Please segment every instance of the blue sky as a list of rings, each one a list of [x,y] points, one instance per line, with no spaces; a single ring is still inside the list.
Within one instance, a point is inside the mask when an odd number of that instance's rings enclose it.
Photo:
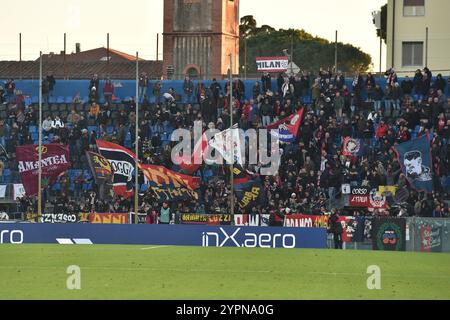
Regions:
[[[133,54],[138,50],[144,59],[156,59],[156,34],[163,32],[163,0],[133,0],[123,1],[99,0],[23,0],[21,1],[5,1],[2,5],[3,14],[0,23],[2,34],[0,38],[0,60],[19,60],[19,32],[22,32],[22,56],[24,60],[36,59],[40,51],[46,53],[63,51],[63,33],[67,33],[67,52],[75,51],[75,43],[80,41],[82,50],[90,49],[106,45],[106,33],[110,32],[110,47]],[[334,41],[335,30],[339,31],[339,41],[353,44],[372,55],[375,70],[379,69],[379,42],[372,23],[371,12],[379,9],[388,0],[280,0],[276,1],[266,0],[241,0],[240,15],[254,15],[259,25],[267,24],[277,28],[298,28],[327,39]],[[162,57],[162,45],[160,45],[160,60]],[[382,66],[384,70],[385,59],[384,55]]]

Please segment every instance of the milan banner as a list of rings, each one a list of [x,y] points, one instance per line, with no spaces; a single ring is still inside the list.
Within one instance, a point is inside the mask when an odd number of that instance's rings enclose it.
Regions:
[[[128,198],[133,195],[133,179],[135,172],[135,160],[136,156],[129,150],[119,145],[101,140],[97,140],[96,142],[101,155],[109,161],[114,175],[113,181],[114,191],[116,195]]]
[[[69,150],[68,146],[57,144],[50,144],[42,146],[42,156],[41,160],[42,176],[42,189],[52,185],[62,173],[69,169]],[[29,145],[25,146],[16,146],[16,157],[18,165],[18,168],[27,196],[37,196],[38,191],[39,147],[36,145]]]
[[[397,218],[375,218],[372,223],[372,238],[373,250],[394,251],[406,251],[406,220]]]
[[[195,190],[199,188],[200,184],[200,178],[181,174],[170,170],[162,166],[148,165],[141,164],[140,167],[144,174],[147,181],[150,186],[149,189],[154,192],[160,202],[169,201],[198,200],[199,198],[198,194]]]
[[[342,154],[345,156],[352,156],[356,157],[364,155],[365,151],[364,148],[364,144],[363,144],[361,139],[356,139],[349,137],[345,137],[343,143],[343,147]]]
[[[279,131],[277,138],[282,142],[288,143],[292,143],[296,141],[297,136],[302,120],[303,120],[304,108],[303,108],[296,113],[286,118],[268,126],[267,127],[268,130],[274,130],[278,129]]]
[[[425,191],[429,193],[433,191],[432,161],[429,135],[425,135],[419,138],[395,146],[395,150],[397,154],[402,170],[411,186],[418,191]]]
[[[113,170],[110,163],[106,158],[99,154],[90,151],[86,151],[86,155],[93,175],[96,183],[109,182],[113,181],[113,177],[114,175]]]
[[[236,185],[235,188],[236,197],[238,201],[239,207],[243,210],[247,212],[251,210],[254,207],[258,205],[263,205],[265,202],[265,195],[263,187],[261,182],[259,178],[258,179],[251,181],[247,183]]]
[[[289,64],[289,58],[287,57],[257,57],[256,59],[257,71],[260,72],[283,72],[287,71]]]

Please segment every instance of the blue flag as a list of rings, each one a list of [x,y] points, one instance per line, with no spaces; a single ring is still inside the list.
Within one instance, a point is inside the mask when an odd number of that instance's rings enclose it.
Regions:
[[[263,205],[265,201],[265,195],[263,187],[260,178],[258,178],[245,183],[235,185],[235,191],[238,202],[240,208],[246,211],[247,213],[251,211],[252,208],[258,205]]]
[[[430,146],[430,140],[428,134],[417,139],[406,142],[396,146],[395,148],[402,170],[412,187],[418,191],[425,191],[429,193],[433,192],[432,160]]]

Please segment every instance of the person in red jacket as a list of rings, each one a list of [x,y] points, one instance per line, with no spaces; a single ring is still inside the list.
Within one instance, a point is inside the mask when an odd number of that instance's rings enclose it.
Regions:
[[[107,105],[111,105],[114,92],[114,87],[110,79],[106,79],[103,90],[103,95],[104,93],[105,101],[109,104]]]
[[[381,120],[379,125],[376,131],[376,137],[377,139],[381,139],[385,137],[386,136],[389,129],[389,126],[385,124],[386,123],[382,120]]]

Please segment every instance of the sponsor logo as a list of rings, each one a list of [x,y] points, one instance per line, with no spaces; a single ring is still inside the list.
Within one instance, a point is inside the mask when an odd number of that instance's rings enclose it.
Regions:
[[[0,233],[0,244],[8,243],[9,244],[22,244],[24,241],[24,236],[23,231],[19,230],[10,230],[12,231],[6,230],[2,230]]]
[[[237,247],[256,248],[282,248],[291,249],[296,247],[296,237],[292,234],[275,234],[263,233],[259,234],[253,233],[244,233],[242,242],[238,241],[237,238],[241,232],[241,228],[236,229],[233,234],[229,234],[222,228],[220,228],[221,233],[209,232],[204,232],[202,235],[202,247],[224,247],[225,245]]]

